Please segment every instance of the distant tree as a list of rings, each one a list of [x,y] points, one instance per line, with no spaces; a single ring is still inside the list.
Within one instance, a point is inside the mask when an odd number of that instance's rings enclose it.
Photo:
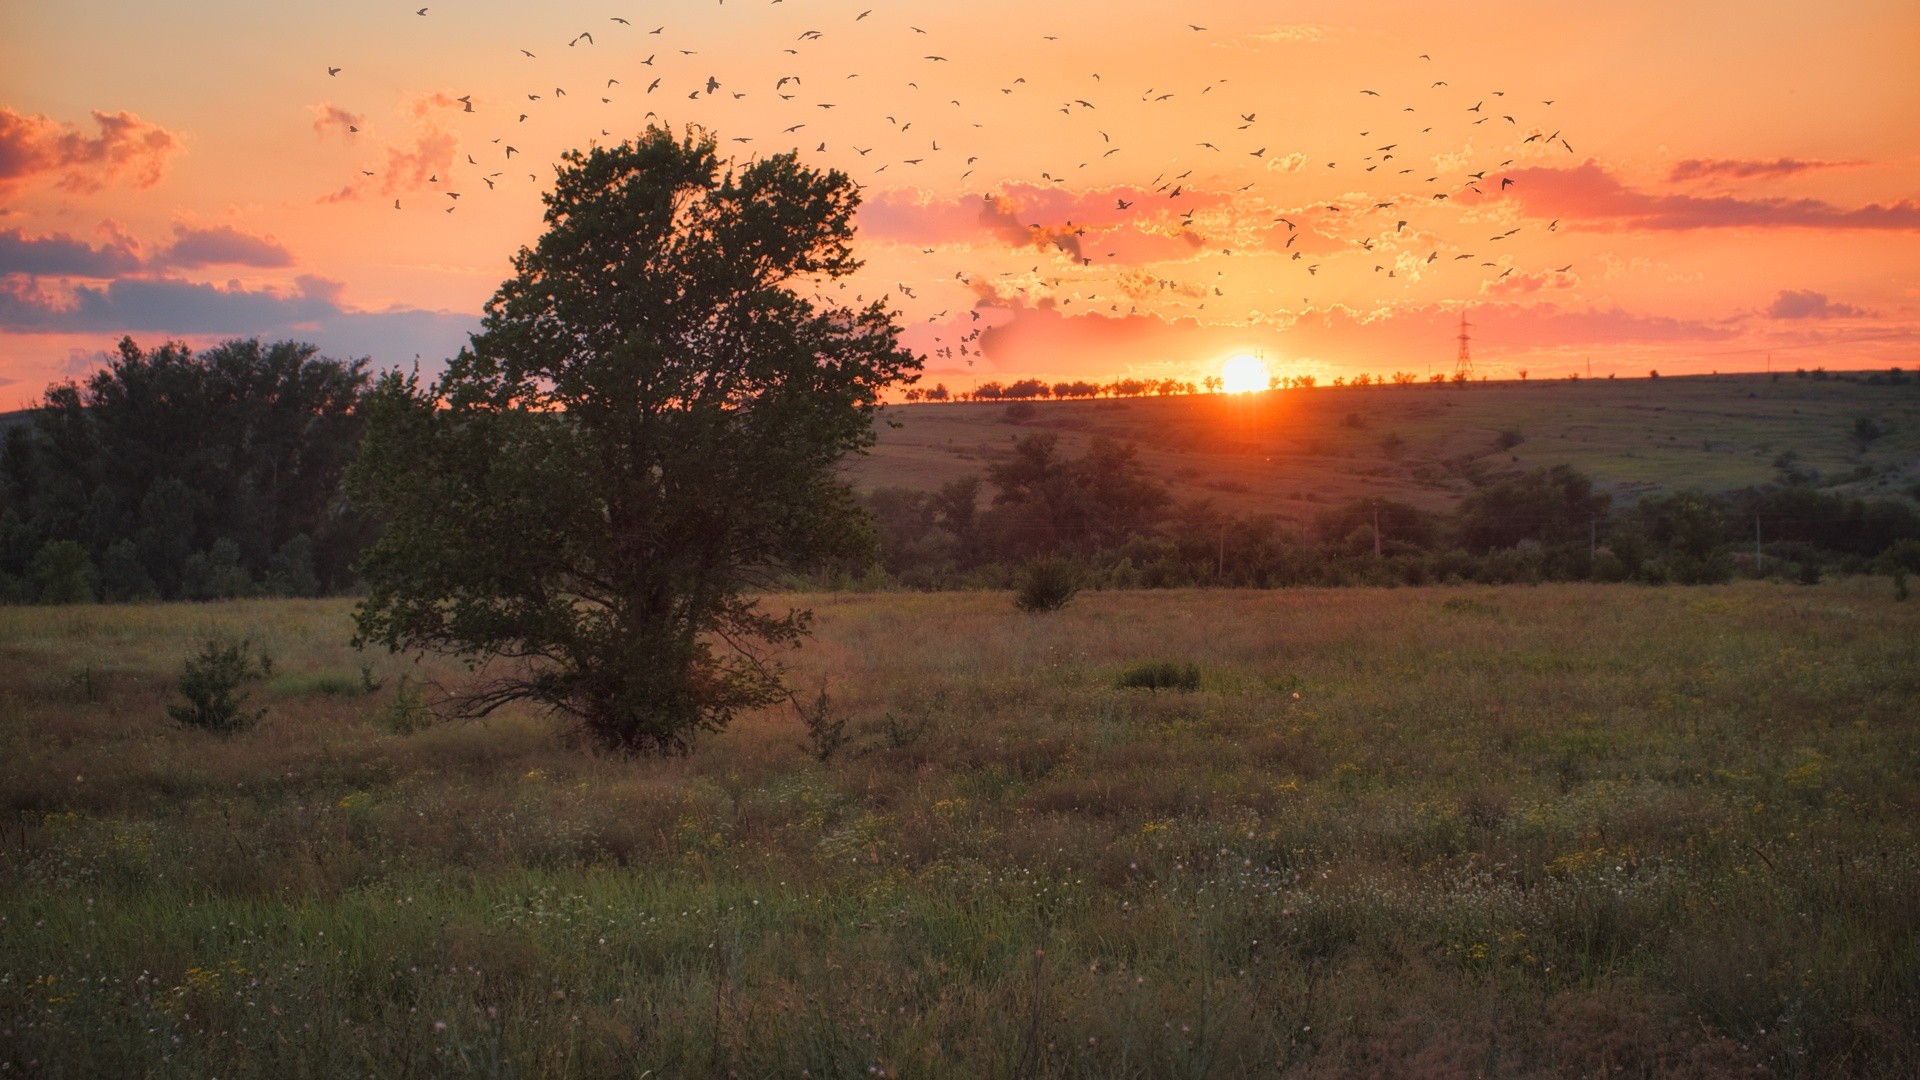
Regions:
[[[38,602],[46,604],[92,603],[95,599],[95,569],[85,549],[78,543],[68,540],[55,540],[44,545],[33,559],[30,570]]]
[[[1607,494],[1594,491],[1591,480],[1571,467],[1560,465],[1487,484],[1467,494],[1458,508],[1462,541],[1467,549],[1477,554],[1513,547],[1528,539],[1547,547],[1573,546],[1586,550],[1599,520],[1605,516],[1611,500]]]
[[[798,642],[809,629],[809,612],[764,613],[750,594],[773,583],[772,572],[866,550],[871,535],[835,467],[841,456],[869,445],[880,394],[918,369],[881,301],[859,309],[817,306],[813,286],[857,270],[850,246],[859,189],[845,174],[807,169],[790,153],[724,171],[712,136],[650,129],[635,142],[566,155],[546,205],[547,230],[487,305],[482,328],[436,383],[422,388],[416,376],[388,375],[368,398],[366,446],[352,473],[353,490],[390,520],[361,565],[369,592],[356,613],[359,640],[401,649],[458,654],[487,667],[482,681],[450,702],[458,714],[480,715],[509,702],[529,701],[566,715],[600,746],[631,753],[684,752],[699,731],[721,729],[738,710],[776,701],[785,689],[765,650]]]
[[[989,466],[987,480],[997,489],[991,513],[978,525],[992,536],[995,548],[1007,556],[1023,559],[1031,555],[1058,552],[1089,552],[1103,545],[1152,528],[1170,500],[1164,488],[1147,475],[1132,445],[1096,438],[1081,459],[1068,459],[1059,454],[1057,435],[1039,432],[1016,441],[1010,456]]]

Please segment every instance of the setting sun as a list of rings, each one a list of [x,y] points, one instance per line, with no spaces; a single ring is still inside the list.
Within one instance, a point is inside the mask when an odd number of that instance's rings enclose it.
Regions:
[[[1269,373],[1265,363],[1259,356],[1251,354],[1240,354],[1226,360],[1221,367],[1221,378],[1224,391],[1228,393],[1245,393],[1268,389]]]

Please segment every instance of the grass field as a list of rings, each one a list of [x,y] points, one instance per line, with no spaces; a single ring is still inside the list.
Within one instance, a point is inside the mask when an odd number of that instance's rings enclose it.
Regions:
[[[1726,490],[1778,480],[1776,460],[1791,452],[1795,468],[1818,473],[1823,485],[1860,496],[1912,498],[1920,479],[1920,379],[1901,384],[1743,374],[1678,378],[1478,383],[1465,387],[1324,387],[1257,394],[1033,403],[1031,417],[1011,423],[1004,403],[961,403],[894,407],[871,455],[850,461],[849,474],[863,488],[892,485],[927,490],[983,467],[1020,435],[1053,430],[1073,453],[1095,435],[1137,443],[1143,461],[1182,498],[1211,497],[1224,508],[1305,523],[1322,505],[1378,496],[1444,511],[1470,487],[1470,475],[1569,464],[1625,500],[1654,490]],[[1853,438],[1854,424],[1866,416],[1888,433],[1863,449]],[[1506,431],[1524,439],[1509,449],[1497,443]],[[1390,434],[1402,443],[1392,456],[1381,445]]]
[[[1087,594],[1054,616],[1020,616],[1001,594],[816,596],[818,638],[792,658],[795,685],[810,699],[823,687],[854,740],[818,761],[790,709],[755,714],[676,761],[620,761],[565,747],[545,721],[525,714],[398,735],[381,727],[407,664],[381,657],[366,691],[342,601],[0,611],[0,1074],[41,1076],[438,1075],[1042,1076],[1913,1075],[1920,1069],[1920,617],[1872,578],[1805,587],[1751,583],[1693,590],[1616,587]],[[178,664],[213,629],[254,634],[277,658],[261,727],[228,740],[170,726],[162,714]],[[1198,664],[1198,693],[1115,689],[1128,666],[1157,658]]]

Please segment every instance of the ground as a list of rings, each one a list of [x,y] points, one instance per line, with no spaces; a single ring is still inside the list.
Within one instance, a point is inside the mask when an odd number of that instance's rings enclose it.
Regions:
[[[1855,578],[1808,587],[1758,582],[1694,589],[1619,586],[1090,593],[1050,616],[1020,615],[1005,594],[779,596],[818,611],[818,637],[791,658],[793,684],[809,702],[822,690],[853,739],[825,761],[789,707],[751,715],[680,760],[624,760],[569,747],[535,714],[418,728],[402,691],[462,670],[352,652],[346,601],[0,610],[0,1068],[18,1075],[275,1075],[1208,1076],[1913,1075],[1920,1066],[1920,817],[1920,605],[1895,602],[1885,579]],[[163,711],[182,660],[220,630],[253,635],[276,659],[257,730],[224,738],[170,725]],[[1198,692],[1118,690],[1127,667],[1158,658],[1198,664]]]

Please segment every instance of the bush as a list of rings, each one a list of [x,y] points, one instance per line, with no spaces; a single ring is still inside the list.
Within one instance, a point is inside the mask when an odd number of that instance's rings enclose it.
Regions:
[[[391,734],[404,736],[414,734],[431,726],[437,718],[425,703],[423,692],[409,674],[402,673],[396,683],[392,697],[382,706],[374,718],[377,726]],[[363,669],[362,685],[378,688],[371,678],[370,669]]]
[[[794,706],[799,713],[808,736],[808,743],[803,747],[817,760],[824,763],[832,758],[851,741],[852,735],[847,731],[848,719],[835,713],[825,686],[811,705],[802,705],[794,698]]]
[[[246,684],[265,679],[272,671],[272,659],[263,651],[255,652],[250,639],[234,640],[215,635],[207,639],[198,655],[185,660],[177,688],[186,704],[167,706],[168,715],[177,723],[223,734],[237,733],[252,727],[264,717],[266,709],[250,711],[244,708]]]
[[[1200,671],[1195,663],[1169,660],[1156,660],[1135,664],[1123,671],[1115,684],[1119,689],[1147,689],[1153,691],[1164,689],[1192,692],[1200,689]]]
[[[1079,576],[1073,565],[1064,559],[1049,557],[1033,560],[1022,570],[1016,588],[1014,604],[1021,611],[1035,613],[1056,611],[1066,606],[1079,591]]]

